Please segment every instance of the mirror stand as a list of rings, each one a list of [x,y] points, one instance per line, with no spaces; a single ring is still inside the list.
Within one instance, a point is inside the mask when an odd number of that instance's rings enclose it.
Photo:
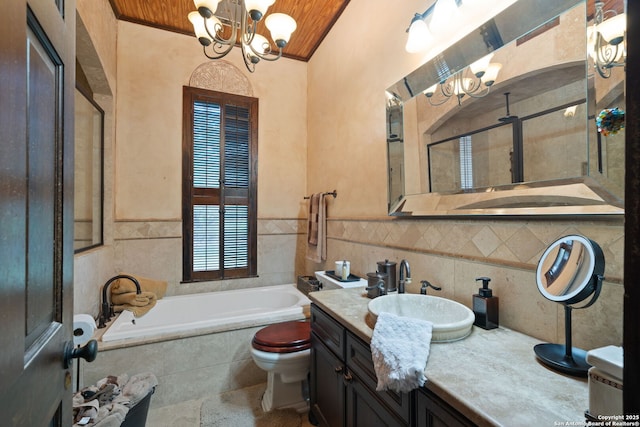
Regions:
[[[586,377],[590,366],[586,361],[586,351],[581,349],[572,347],[571,324],[571,312],[573,308],[569,304],[564,304],[565,316],[565,344],[554,344],[550,343],[538,344],[534,346],[534,352],[540,361],[552,369],[574,376],[582,376]]]
[[[539,360],[544,364],[550,368],[573,376],[587,377],[588,370],[591,366],[586,362],[586,351],[572,346],[572,327],[571,316],[573,308],[582,309],[591,306],[596,300],[600,293],[604,276],[595,273],[590,281],[595,283],[591,300],[586,305],[579,307],[573,307],[567,303],[563,303],[565,314],[565,344],[554,344],[550,343],[538,344],[534,346],[534,351]]]

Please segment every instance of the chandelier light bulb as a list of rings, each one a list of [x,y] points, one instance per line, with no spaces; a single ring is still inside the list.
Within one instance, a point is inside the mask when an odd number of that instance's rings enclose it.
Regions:
[[[623,13],[610,18],[597,25],[597,30],[601,35],[605,41],[614,46],[620,44],[624,39],[624,34],[626,30],[626,14]]]
[[[429,98],[433,96],[438,86],[438,83],[436,83],[425,90],[425,91],[422,92]]]
[[[474,75],[479,78],[483,77],[487,69],[494,54],[491,53],[472,63],[469,67]]]
[[[266,26],[269,30],[272,38],[279,48],[284,48],[287,44],[292,34],[297,27],[296,21],[288,15],[281,13],[273,13],[266,18],[265,23]]]
[[[270,6],[275,3],[275,0],[244,0],[245,7],[253,21],[260,21],[267,11]]]
[[[425,21],[418,15],[416,15],[409,28],[409,32],[406,45],[405,46],[405,50],[410,53],[417,53],[425,50],[433,40],[433,36],[429,30]]]
[[[195,34],[202,46],[206,46],[211,45],[212,39],[209,35],[205,27],[205,20],[199,11],[194,11],[188,14],[188,18],[193,25]],[[208,20],[216,20],[219,22],[216,17],[212,15]]]
[[[200,15],[205,18],[209,18],[214,15],[221,0],[194,0],[194,4]]]
[[[434,10],[430,25],[430,29],[433,34],[437,34],[444,31],[451,31],[452,26],[456,27],[455,19],[458,6],[457,7],[456,0],[437,0]]]
[[[486,86],[490,86],[494,84],[500,71],[503,65],[499,63],[490,63],[487,67],[482,77],[481,76],[481,80]]]

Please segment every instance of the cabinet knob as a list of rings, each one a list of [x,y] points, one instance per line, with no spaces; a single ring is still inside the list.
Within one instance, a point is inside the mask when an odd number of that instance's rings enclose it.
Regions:
[[[341,373],[343,370],[343,366],[336,366],[334,369],[336,373]]]
[[[350,383],[353,379],[352,375],[351,375],[348,371],[344,373],[343,376],[345,383]]]

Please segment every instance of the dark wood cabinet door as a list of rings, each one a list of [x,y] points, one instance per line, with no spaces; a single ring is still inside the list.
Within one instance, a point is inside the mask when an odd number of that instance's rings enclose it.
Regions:
[[[311,337],[312,342],[311,355],[311,369],[310,388],[311,410],[320,426],[327,427],[339,427],[343,425],[344,421],[345,387],[343,377],[346,368],[343,362],[334,355],[321,341],[316,334],[312,332]]]
[[[466,427],[476,425],[470,421],[441,399],[428,390],[422,388],[416,392],[416,427]]]
[[[347,373],[348,378],[346,394],[346,427],[406,427],[407,423],[398,417],[386,407],[382,401],[376,397],[377,393],[367,388],[358,376]]]

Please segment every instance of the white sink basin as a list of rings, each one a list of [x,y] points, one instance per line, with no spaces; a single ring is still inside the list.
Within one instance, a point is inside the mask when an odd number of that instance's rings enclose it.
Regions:
[[[391,294],[375,298],[368,303],[368,310],[375,322],[380,312],[389,312],[400,316],[426,320],[433,322],[432,342],[449,342],[462,339],[469,335],[475,319],[474,312],[459,302],[440,297],[417,294]]]

